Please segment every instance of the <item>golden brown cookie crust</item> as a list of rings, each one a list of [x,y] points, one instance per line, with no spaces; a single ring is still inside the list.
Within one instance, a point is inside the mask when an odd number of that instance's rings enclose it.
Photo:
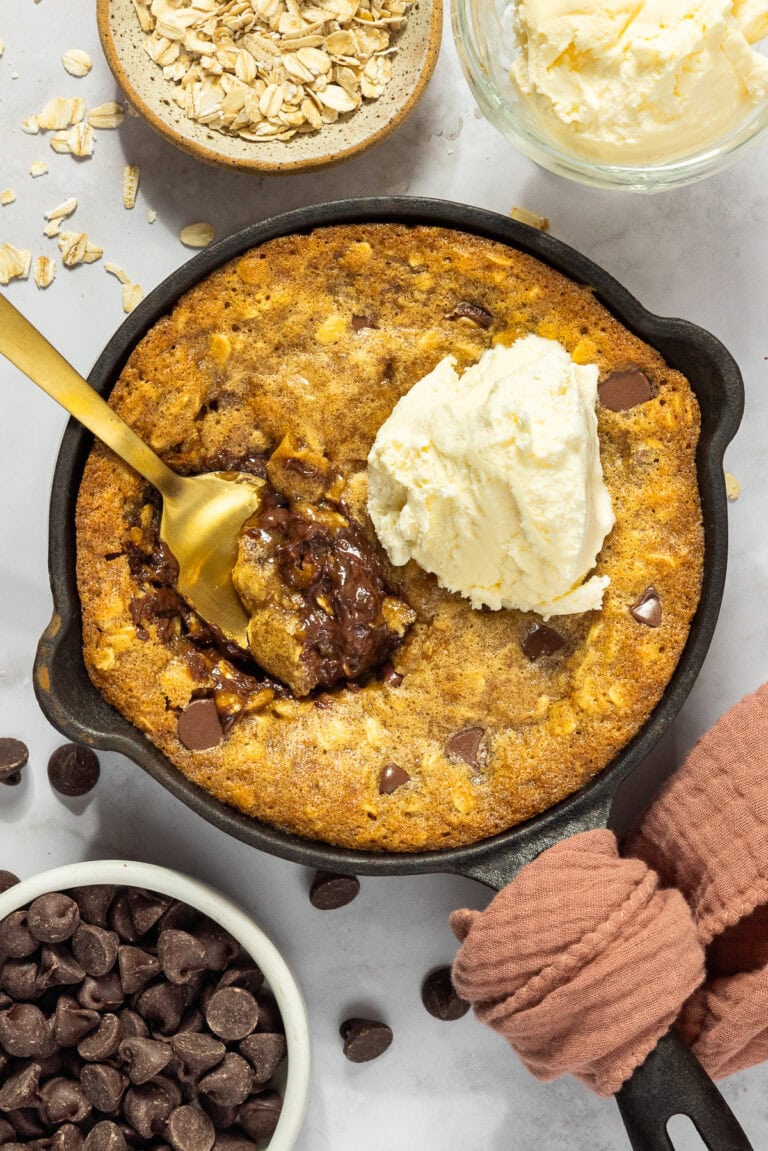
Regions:
[[[83,609],[84,655],[91,679],[109,702],[141,730],[194,782],[249,815],[300,835],[351,848],[406,852],[466,844],[502,831],[566,797],[604,767],[642,726],[661,696],[682,652],[701,589],[703,536],[694,457],[699,430],[699,408],[687,380],[620,324],[588,291],[524,253],[489,240],[446,229],[375,224],[330,227],[269,242],[225,266],[190,291],[137,345],[109,400],[172,467],[191,472],[223,451],[238,457],[271,452],[288,432],[330,458],[346,480],[343,500],[375,541],[366,512],[366,457],[378,429],[400,397],[447,353],[467,367],[488,347],[532,333],[559,340],[579,363],[596,362],[602,375],[637,365],[653,383],[654,398],[626,412],[598,409],[602,462],[618,520],[599,556],[596,572],[611,578],[602,610],[548,621],[567,641],[559,653],[530,662],[520,643],[536,616],[513,611],[475,612],[465,600],[442,591],[415,563],[388,571],[392,586],[419,616],[392,661],[402,680],[397,687],[378,677],[359,690],[329,689],[317,700],[276,699],[259,713],[238,718],[220,745],[205,752],[188,752],[176,737],[177,716],[196,692],[189,639],[179,635],[162,642],[151,624],[141,640],[129,610],[140,591],[124,553],[128,531],[146,498],[146,484],[98,444],[87,461],[77,507],[78,583]],[[663,609],[659,628],[643,627],[628,611],[650,585],[657,589]],[[479,726],[485,733],[474,765],[445,749],[453,733]],[[394,762],[411,777],[391,794],[379,794],[380,771]],[[462,301],[481,306],[492,316],[491,327],[452,317]]]

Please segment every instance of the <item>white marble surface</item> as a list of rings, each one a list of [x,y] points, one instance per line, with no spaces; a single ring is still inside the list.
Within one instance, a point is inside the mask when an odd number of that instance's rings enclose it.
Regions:
[[[83,94],[92,105],[117,95],[99,48],[92,0],[6,0],[0,8],[0,36],[7,46],[0,63],[0,188],[14,187],[17,203],[0,210],[0,238],[42,254],[55,246],[41,236],[42,213],[71,195],[80,199],[76,222],[147,290],[188,258],[176,236],[181,225],[210,219],[220,236],[286,208],[347,196],[379,193],[436,195],[506,212],[517,203],[550,216],[554,234],[581,249],[620,278],[651,310],[690,318],[721,336],[740,362],[747,386],[747,416],[726,463],[742,484],[741,499],[731,507],[731,563],[721,622],[707,663],[673,733],[679,755],[728,706],[766,678],[768,542],[766,538],[764,440],[768,417],[768,145],[746,156],[733,171],[664,197],[641,199],[583,189],[539,170],[512,150],[478,115],[458,68],[448,29],[435,78],[411,120],[373,152],[318,175],[262,179],[208,169],[172,149],[139,120],[129,119],[119,132],[100,132],[95,157],[86,163],[52,153],[45,138],[23,135],[18,124],[53,95]],[[349,1151],[417,1148],[421,1151],[606,1151],[627,1146],[614,1104],[594,1098],[574,1081],[538,1085],[498,1038],[469,1018],[443,1025],[426,1016],[418,999],[422,974],[451,958],[454,947],[446,916],[457,905],[483,905],[489,895],[474,883],[443,877],[364,880],[358,901],[336,914],[318,914],[307,902],[308,875],[300,868],[254,852],[219,833],[181,806],[123,757],[104,754],[101,784],[87,801],[63,802],[49,790],[44,767],[59,738],[37,711],[30,680],[34,647],[51,611],[46,572],[47,506],[52,468],[66,417],[47,398],[2,361],[0,447],[0,734],[20,736],[32,751],[23,786],[0,795],[0,864],[26,875],[55,864],[104,856],[135,857],[186,869],[239,898],[274,936],[298,974],[310,1004],[316,1069],[300,1151]],[[67,271],[43,294],[30,282],[10,285],[8,295],[85,374],[122,318],[119,285],[98,264]],[[339,1020],[364,1008],[390,1021],[396,1040],[386,1058],[358,1068],[343,1060],[337,1034]],[[768,1074],[761,1067],[726,1081],[724,1090],[758,1149],[768,1146]],[[71,46],[90,50],[96,64],[89,78],[74,81],[62,69],[59,56]],[[130,214],[121,207],[120,176],[125,161],[142,165],[138,207]],[[51,174],[34,181],[26,173],[35,159],[48,160]],[[148,206],[160,214],[153,227],[145,221]],[[696,1145],[683,1136],[678,1151]]]

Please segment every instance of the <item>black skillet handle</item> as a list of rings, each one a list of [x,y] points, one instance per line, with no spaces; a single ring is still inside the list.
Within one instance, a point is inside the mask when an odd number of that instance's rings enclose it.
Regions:
[[[751,1143],[715,1085],[673,1028],[659,1042],[656,1047],[615,1096],[633,1151],[674,1151],[674,1145],[667,1131],[667,1124],[674,1115],[683,1114],[690,1118],[709,1151],[753,1151]]]

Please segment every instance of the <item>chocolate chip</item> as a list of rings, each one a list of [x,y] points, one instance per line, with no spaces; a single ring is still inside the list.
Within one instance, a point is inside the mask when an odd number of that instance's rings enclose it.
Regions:
[[[158,922],[158,931],[179,930],[192,932],[201,915],[193,908],[183,903],[174,900],[170,904]]]
[[[309,895],[311,904],[317,909],[326,911],[338,909],[350,903],[358,895],[360,888],[360,883],[356,877],[324,871],[318,871],[315,876],[311,885]]]
[[[107,916],[117,891],[113,885],[90,885],[92,886],[73,888],[69,893],[78,905],[81,915],[81,920],[86,923],[104,928],[108,927]]]
[[[173,1056],[173,1052],[169,1043],[147,1038],[125,1039],[119,1046],[120,1058],[126,1066],[131,1082],[140,1085],[158,1076],[170,1062]]]
[[[219,1131],[217,1123],[217,1128],[216,1141],[214,1145],[214,1151],[258,1151],[257,1144],[243,1134],[237,1132]]]
[[[205,1010],[206,1021],[211,1031],[225,1041],[245,1039],[256,1027],[259,1015],[259,1007],[253,996],[243,988],[229,987],[215,992]]]
[[[211,1119],[217,1131],[233,1127],[237,1122],[239,1108],[236,1106],[225,1106],[217,1103],[207,1096],[202,1096],[197,1099],[205,1112]]]
[[[382,681],[388,686],[392,688],[397,688],[402,684],[404,676],[397,672],[391,663],[387,663],[382,667],[380,672]]]
[[[117,1014],[121,1024],[121,1031],[124,1039],[141,1038],[146,1038],[150,1034],[147,1025],[137,1012],[129,1008],[125,1008]]]
[[[209,1035],[188,1032],[175,1035],[169,1040],[178,1064],[178,1075],[181,1080],[189,1082],[197,1081],[202,1074],[221,1063],[226,1053],[226,1048],[223,1043]]]
[[[620,411],[630,409],[651,399],[653,394],[651,383],[647,376],[637,367],[629,370],[617,371],[612,373],[598,384],[598,394],[600,402],[607,410]]]
[[[469,319],[483,329],[487,330],[493,322],[493,318],[492,314],[482,307],[478,305],[465,301],[461,301],[455,307],[445,318],[449,320],[460,319]]]
[[[393,793],[400,787],[409,782],[411,777],[407,772],[398,765],[394,763],[388,763],[382,770],[379,776],[378,785],[379,794],[388,795]]]
[[[177,1034],[184,1033],[197,1033],[203,1031],[205,1027],[205,1022],[201,1012],[196,1007],[190,1007],[183,1014],[177,1029]]]
[[[262,993],[259,998],[259,1017],[257,1031],[264,1033],[277,1033],[284,1034],[285,1030],[279,1008],[273,995],[269,993]]]
[[[362,314],[360,315],[353,315],[351,322],[352,329],[356,332],[367,328],[370,329],[376,329],[378,326],[374,317],[368,314]]]
[[[218,925],[209,920],[205,920],[199,927],[196,933],[197,937],[206,947],[206,961],[208,969],[214,971],[222,971],[238,958],[240,951],[240,946],[231,935]]]
[[[13,1138],[15,1134],[13,1127],[4,1119],[0,1118],[0,1145],[10,1142]]]
[[[366,1062],[378,1057],[388,1049],[393,1039],[393,1034],[389,1026],[380,1021],[352,1018],[342,1023],[340,1033],[344,1042],[343,1053],[351,1061],[357,1063]]]
[[[224,738],[224,731],[214,701],[210,699],[202,699],[191,702],[179,716],[177,723],[177,734],[181,743],[190,751],[202,751],[216,746]]]
[[[27,1064],[6,1079],[0,1088],[0,1111],[8,1112],[18,1108],[35,1107],[38,1101],[38,1091],[41,1068],[39,1063],[32,1062]]]
[[[44,1122],[54,1125],[65,1123],[79,1124],[91,1113],[91,1105],[78,1082],[65,1078],[54,1078],[45,1083],[40,1089],[40,1113]]]
[[[284,1035],[271,1033],[255,1033],[242,1040],[238,1048],[241,1054],[247,1058],[253,1069],[253,1079],[255,1085],[260,1086],[268,1082],[287,1053],[287,1043]]]
[[[144,1085],[130,1087],[125,1094],[123,1104],[123,1114],[128,1122],[142,1138],[149,1139],[163,1132],[168,1118],[173,1110],[173,1102],[166,1091],[154,1084],[150,1083]]]
[[[188,984],[194,975],[205,970],[207,965],[207,950],[204,944],[187,932],[178,930],[167,930],[160,933],[157,944],[157,954],[165,976],[170,982],[183,985]]]
[[[215,1103],[227,1106],[238,1106],[245,1101],[251,1090],[252,1074],[249,1064],[239,1055],[230,1052],[226,1054],[222,1062],[216,1068],[201,1079],[198,1085],[199,1092],[211,1098]]]
[[[85,976],[85,972],[73,955],[69,948],[62,944],[46,944],[42,946],[39,968],[39,984],[44,989],[65,985],[79,984]]]
[[[521,642],[523,652],[529,660],[534,661],[543,656],[551,656],[561,649],[565,643],[564,638],[551,628],[543,624],[533,623],[525,634]]]
[[[172,1105],[172,1109],[182,1104],[183,1100],[183,1095],[181,1087],[177,1080],[164,1075],[158,1075],[152,1082],[163,1089],[170,1098]]]
[[[0,895],[20,882],[19,877],[12,872],[7,870],[0,870]]]
[[[268,1139],[274,1134],[280,1117],[282,1106],[282,1098],[276,1091],[268,1091],[252,1097],[245,1102],[239,1111],[238,1120],[244,1131],[253,1139],[258,1141]]]
[[[86,974],[95,977],[106,975],[113,967],[117,958],[119,939],[116,933],[93,924],[80,924],[72,939],[72,953]]]
[[[636,621],[646,626],[653,628],[660,626],[662,619],[662,610],[659,595],[654,587],[648,587],[638,601],[629,608],[630,613]]]
[[[108,917],[108,926],[117,933],[121,940],[127,943],[136,943],[138,939],[138,934],[135,929],[128,904],[127,892],[121,892],[114,900],[109,910]]]
[[[161,969],[160,962],[157,957],[140,948],[125,945],[118,948],[118,969],[123,990],[127,995],[131,995],[142,990],[146,985],[159,974]]]
[[[8,1113],[8,1119],[17,1136],[26,1141],[38,1138],[46,1133],[37,1109],[19,1109]]]
[[[83,1137],[78,1128],[71,1124],[63,1124],[51,1138],[49,1146],[49,1151],[82,1151],[83,1147]]]
[[[254,964],[250,963],[236,963],[223,972],[216,987],[217,990],[232,986],[241,987],[247,990],[254,996],[258,993],[264,982],[264,976],[260,969]]]
[[[79,1043],[77,1049],[81,1058],[87,1061],[103,1061],[109,1059],[117,1053],[122,1039],[121,1025],[118,1016],[112,1013],[108,1013],[103,1015],[97,1028]]]
[[[74,798],[84,796],[94,788],[99,779],[100,769],[98,757],[92,749],[71,742],[58,748],[51,756],[48,763],[48,776],[52,787],[63,796]]]
[[[183,992],[178,986],[164,982],[152,986],[143,991],[136,1002],[136,1009],[149,1025],[165,1035],[171,1035],[177,1031],[185,1005]]]
[[[105,1063],[91,1063],[83,1066],[80,1078],[83,1091],[94,1109],[102,1113],[111,1114],[117,1114],[127,1083],[125,1077],[117,1068]]]
[[[28,912],[24,910],[17,910],[9,914],[0,924],[0,953],[11,958],[22,958],[32,955],[39,946],[39,942],[31,933],[28,923]]]
[[[21,772],[27,762],[29,755],[28,747],[21,741],[15,738],[3,737],[0,740],[0,782],[6,782]]]
[[[211,1151],[215,1141],[215,1128],[209,1117],[200,1109],[187,1105],[176,1108],[170,1115],[165,1134],[174,1151]]]
[[[0,978],[4,991],[14,1000],[28,1001],[40,998],[44,993],[44,988],[40,985],[38,964],[33,958],[6,961],[0,972]]]
[[[9,1055],[22,1058],[36,1056],[44,1050],[48,1040],[48,1030],[46,1018],[37,1006],[26,1003],[19,1003],[0,1013],[0,1044]]]
[[[459,996],[454,987],[449,966],[434,969],[425,979],[421,989],[421,997],[425,1008],[433,1017],[442,1021],[454,1021],[463,1017],[470,1010],[470,1004]]]
[[[86,976],[82,984],[77,997],[82,1007],[100,1011],[111,1010],[122,1006],[125,997],[118,973],[113,971],[104,976],[98,977]]]
[[[34,900],[28,911],[28,926],[31,933],[38,941],[49,943],[60,943],[70,938],[79,925],[80,919],[79,909],[75,901],[62,893],[53,892],[42,895]]]
[[[456,757],[471,766],[478,769],[481,765],[485,731],[482,727],[475,726],[462,729],[451,736],[446,743],[445,750],[447,755]]]
[[[75,1047],[83,1038],[97,1027],[100,1021],[100,1016],[97,1010],[82,1008],[74,997],[67,995],[61,995],[57,1001],[53,1018],[54,1035],[58,1043],[64,1047]]]
[[[131,887],[126,894],[127,902],[134,928],[139,937],[151,930],[158,922],[169,907],[171,902],[170,898],[161,894]]]
[[[108,1121],[102,1121],[94,1126],[86,1137],[83,1146],[83,1151],[127,1151],[127,1144],[122,1131],[116,1123]]]

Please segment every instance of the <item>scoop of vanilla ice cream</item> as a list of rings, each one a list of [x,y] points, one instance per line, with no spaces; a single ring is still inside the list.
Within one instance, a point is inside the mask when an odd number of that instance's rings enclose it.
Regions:
[[[477,363],[458,376],[453,356],[446,357],[401,399],[379,431],[368,459],[368,509],[377,533],[393,564],[402,565],[412,559],[437,576],[442,587],[470,598],[473,607],[510,608],[537,612],[545,618],[600,608],[608,578],[594,576],[584,582],[614,521],[610,497],[603,480],[595,413],[598,367],[577,365],[559,343],[530,334],[509,347],[499,345],[485,352]]]
[[[768,98],[768,60],[750,45],[768,33],[768,0],[518,0],[515,15],[520,51],[512,67],[512,80],[548,133],[584,155],[604,162],[637,164],[673,160],[713,144],[742,123],[753,109]]]

